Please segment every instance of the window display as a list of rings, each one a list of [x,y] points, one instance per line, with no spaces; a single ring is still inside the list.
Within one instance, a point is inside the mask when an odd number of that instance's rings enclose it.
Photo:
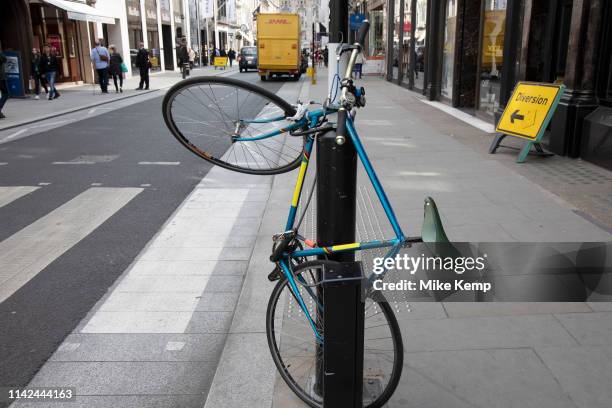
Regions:
[[[503,52],[504,36],[506,13],[506,0],[486,0],[481,33],[481,44],[480,68],[478,110],[492,117],[499,104],[501,76],[501,71],[503,60]]]
[[[457,0],[447,0],[446,5],[444,37],[442,67],[441,90],[441,95],[445,98],[451,100],[453,91],[453,82],[455,43],[456,24],[457,14]]]

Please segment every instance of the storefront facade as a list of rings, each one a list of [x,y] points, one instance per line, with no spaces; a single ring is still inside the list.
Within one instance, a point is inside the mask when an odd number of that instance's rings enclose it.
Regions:
[[[132,74],[134,67],[134,61],[140,42],[144,42],[152,57],[153,68],[157,70],[176,70],[176,59],[175,52],[177,39],[184,35],[188,28],[189,15],[186,9],[187,0],[0,0],[0,40],[5,50],[19,54],[24,94],[29,94],[30,64],[32,48],[42,49],[45,44],[55,48],[59,60],[60,70],[57,78],[59,82],[74,83],[91,83],[95,81],[95,74],[91,66],[90,52],[97,38],[103,38],[108,45],[113,44],[122,55],[128,67],[128,76]]]
[[[113,16],[103,12],[99,12],[84,1],[48,0],[5,0],[0,2],[0,37],[4,50],[19,54],[24,93],[28,93],[31,67],[31,57],[32,49],[36,48],[42,51],[45,45],[52,47],[55,51],[59,61],[59,71],[57,77],[57,82],[90,82],[94,79],[90,69],[89,53],[92,36],[92,27],[89,22],[106,23],[114,24],[115,20]]]
[[[425,95],[429,100],[437,100],[493,123],[498,119],[517,81],[534,81],[566,84],[567,89],[545,138],[545,146],[556,154],[587,159],[612,168],[612,136],[605,137],[605,129],[612,129],[606,114],[611,106],[611,47],[612,3],[602,0],[554,0],[547,2],[531,0],[388,0],[385,7],[388,30],[387,65],[386,76],[388,80]]]

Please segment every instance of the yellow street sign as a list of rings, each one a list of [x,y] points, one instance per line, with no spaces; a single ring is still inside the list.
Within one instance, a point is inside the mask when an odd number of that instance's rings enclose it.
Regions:
[[[508,101],[501,118],[497,125],[496,131],[502,133],[524,138],[533,141],[539,141],[543,135],[546,127],[563,93],[564,85],[519,82],[516,86],[511,97]]]
[[[228,57],[215,56],[214,58],[213,65],[216,67],[226,67],[228,59]]]

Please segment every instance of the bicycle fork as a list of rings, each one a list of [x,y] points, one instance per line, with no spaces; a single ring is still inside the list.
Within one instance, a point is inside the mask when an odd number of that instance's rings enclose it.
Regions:
[[[323,342],[323,337],[320,335],[315,323],[299,291],[298,285],[295,280],[293,273],[289,269],[285,260],[280,260],[279,263],[280,266],[287,279],[288,284],[291,292],[294,298],[298,303],[301,309],[305,315],[308,321],[310,326],[314,333],[317,341],[322,344]],[[315,307],[320,308],[319,301]]]

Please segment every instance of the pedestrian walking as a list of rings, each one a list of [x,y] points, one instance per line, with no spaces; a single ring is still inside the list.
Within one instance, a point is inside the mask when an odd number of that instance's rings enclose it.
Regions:
[[[119,53],[114,45],[110,45],[109,50],[110,50],[109,73],[113,80],[114,85],[117,93],[123,92],[122,88],[123,86],[123,72],[122,68],[123,60],[121,54]]]
[[[48,100],[58,99],[60,95],[56,88],[55,84],[59,67],[57,56],[57,52],[55,48],[49,46],[47,43],[43,48],[43,54],[41,57],[41,64],[40,62],[41,71],[45,76],[46,81],[48,85],[49,91],[48,96]]]
[[[196,55],[195,51],[190,47],[188,49],[188,53],[190,69],[194,69],[195,65],[195,61]]]
[[[361,79],[362,75],[363,65],[365,61],[363,56],[360,52],[357,57],[354,70],[355,76],[357,79],[357,74],[359,79]]]
[[[181,70],[182,78],[184,79],[188,76],[189,70],[189,54],[187,46],[186,39],[182,38],[179,46],[177,50],[177,59]]]
[[[95,47],[92,49],[90,57],[98,75],[99,84],[101,89],[101,93],[108,94],[108,86],[109,74],[108,70],[110,59],[110,54],[108,50],[104,45],[104,39],[98,39],[95,43]]]
[[[225,62],[223,68],[225,71],[225,67],[227,64],[227,53],[225,49],[221,49],[219,52],[219,56],[225,58]]]
[[[31,65],[31,77],[34,82],[34,89],[35,95],[34,99],[38,100],[40,97],[41,85],[44,89],[46,94],[48,94],[48,90],[47,83],[42,73],[41,66],[41,56],[40,51],[36,48],[32,48]]]
[[[233,65],[233,61],[234,61],[236,57],[236,53],[231,47],[228,53],[229,63],[231,68]]]
[[[142,90],[145,84],[145,90],[149,90],[149,70],[151,66],[151,63],[149,59],[149,55],[148,51],[144,47],[144,43],[142,42],[138,45],[140,47],[136,56],[136,65],[139,69],[140,76],[140,80],[139,87],[135,90]]]
[[[327,67],[328,67],[329,55],[329,51],[327,45],[326,45],[323,51],[323,56],[324,66]]]
[[[8,91],[8,87],[6,79],[5,70],[6,70],[5,65],[7,61],[6,57],[2,51],[2,47],[0,43],[0,119],[4,119],[5,116],[2,112],[2,110],[7,101],[9,96]]]
[[[215,64],[215,58],[221,56],[220,53],[220,52],[216,47],[213,49],[212,58],[212,63],[216,71],[217,67]]]

